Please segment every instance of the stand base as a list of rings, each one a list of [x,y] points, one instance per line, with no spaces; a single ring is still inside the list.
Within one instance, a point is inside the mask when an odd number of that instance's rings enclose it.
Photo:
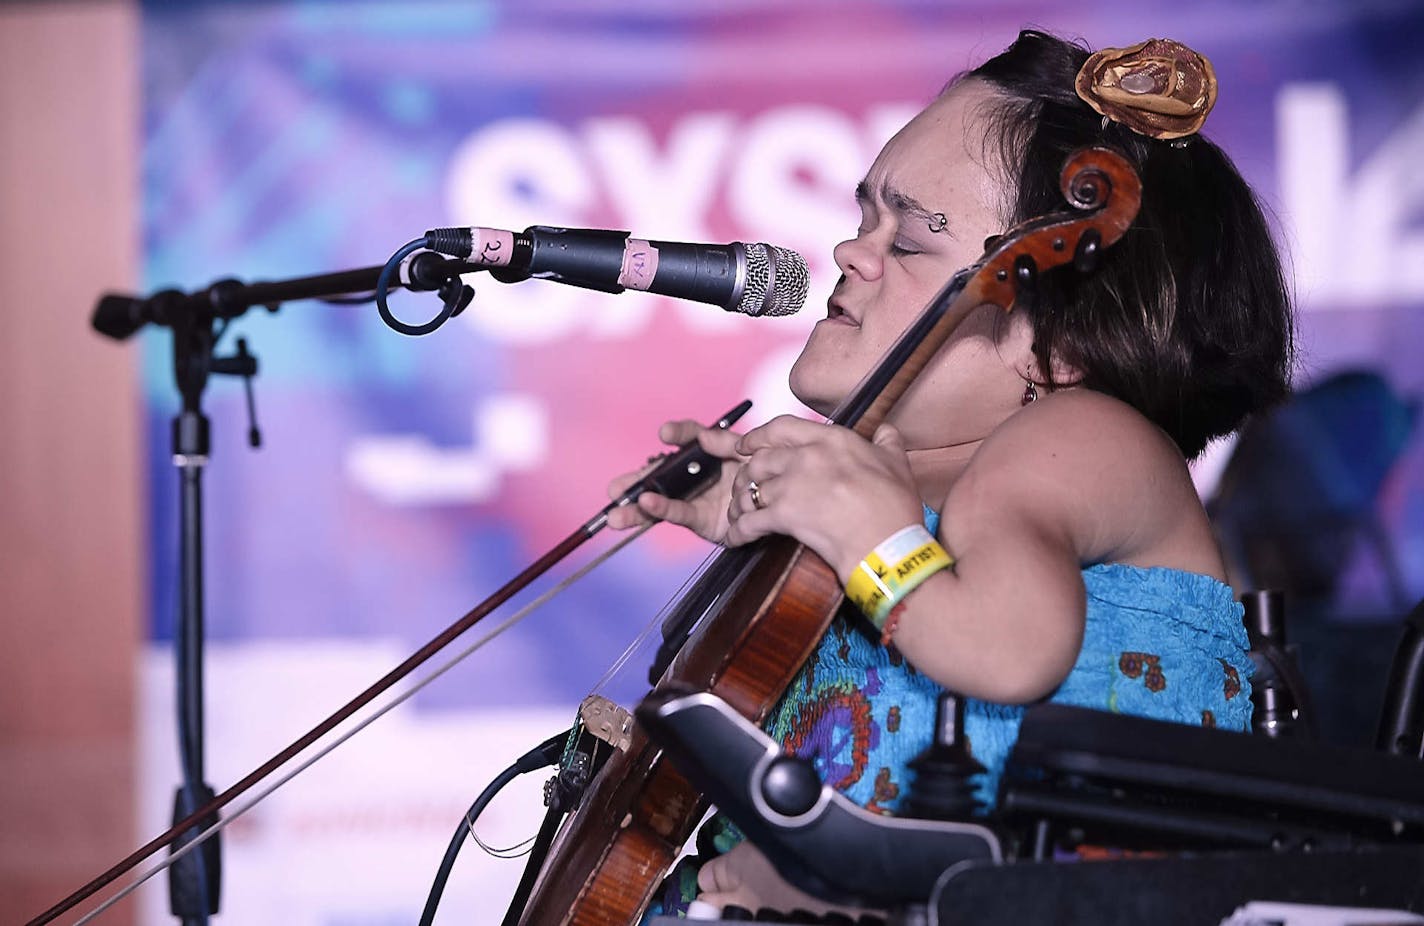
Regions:
[[[191,920],[206,922],[206,918],[218,912],[221,888],[220,834],[215,834],[194,851],[179,859],[169,870],[169,911],[186,923]],[[175,824],[215,797],[213,789],[205,784],[190,792],[180,787],[175,793],[173,819]],[[194,840],[200,831],[194,829],[183,834],[174,842],[174,852]],[[204,831],[218,822],[217,812],[200,821]]]

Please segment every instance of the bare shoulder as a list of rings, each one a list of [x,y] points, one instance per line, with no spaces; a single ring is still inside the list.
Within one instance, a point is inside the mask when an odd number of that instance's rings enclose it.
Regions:
[[[1183,456],[1168,435],[1125,402],[1084,388],[1050,394],[1010,417],[986,439],[946,501],[947,507],[992,505],[1007,518],[1018,516],[1039,530],[1060,535],[1084,562],[1109,561],[1171,566],[1218,574],[1219,557]]]
[[[991,453],[1022,452],[1030,444],[1068,463],[1094,464],[1111,469],[1127,467],[1178,471],[1185,477],[1187,470],[1181,452],[1168,435],[1131,406],[1113,397],[1087,389],[1071,389],[1046,396],[1012,416],[991,435],[985,446]]]

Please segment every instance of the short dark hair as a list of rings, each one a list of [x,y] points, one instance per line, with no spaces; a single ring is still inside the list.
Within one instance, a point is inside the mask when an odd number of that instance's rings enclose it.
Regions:
[[[1079,384],[1126,401],[1167,432],[1190,460],[1213,439],[1236,430],[1248,416],[1287,397],[1293,357],[1293,322],[1281,263],[1258,199],[1224,152],[1199,134],[1176,144],[1147,137],[1102,117],[1075,94],[1074,79],[1089,53],[1083,48],[1039,31],[1025,30],[1008,49],[957,79],[983,80],[998,92],[984,116],[1007,178],[1018,180],[1005,220],[1014,223],[1063,208],[1058,176],[1068,154],[1086,145],[1107,144],[1125,154],[1143,181],[1141,209],[1126,236],[1105,252],[1097,272],[1084,276],[1068,270],[1045,274],[1033,306],[1034,352],[1052,387],[1052,357],[1081,370]]]

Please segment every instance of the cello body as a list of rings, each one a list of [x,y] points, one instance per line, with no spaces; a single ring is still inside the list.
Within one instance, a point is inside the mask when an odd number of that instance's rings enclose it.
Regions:
[[[656,691],[711,691],[753,722],[762,724],[825,633],[844,595],[837,574],[818,555],[789,537],[769,537],[747,547],[726,551],[675,608],[672,622],[685,619],[698,625],[656,684]],[[626,926],[637,923],[707,808],[705,801],[635,724],[628,749],[613,753],[594,779],[554,845],[520,919],[521,926]],[[1059,183],[1070,210],[1031,220],[988,242],[984,258],[952,279],[831,417],[830,424],[849,427],[868,440],[906,389],[968,313],[987,303],[1009,310],[1020,292],[1033,292],[1040,272],[1071,263],[1080,272],[1090,272],[1104,249],[1124,235],[1138,212],[1141,180],[1122,156],[1106,148],[1087,148],[1067,158]]]
[[[627,751],[615,751],[590,786],[556,843],[520,923],[610,926],[636,923],[705,811],[707,804],[636,725]],[[700,598],[697,588],[685,599],[684,606],[716,605],[664,674],[656,689],[710,690],[760,724],[822,637],[843,595],[837,576],[823,560],[790,538],[775,537],[753,547],[721,554],[741,559],[732,588],[700,590],[715,602]]]

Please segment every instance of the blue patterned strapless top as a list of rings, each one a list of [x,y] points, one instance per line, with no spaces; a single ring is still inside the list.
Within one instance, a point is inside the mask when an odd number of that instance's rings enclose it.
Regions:
[[[1073,669],[1048,701],[1181,723],[1246,731],[1251,717],[1248,647],[1240,606],[1229,587],[1212,577],[1170,569],[1108,564],[1083,569],[1087,606],[1083,644]],[[912,668],[893,648],[881,646],[858,615],[842,610],[771,716],[767,732],[794,753],[811,759],[823,780],[859,804],[877,812],[897,813],[913,782],[908,764],[932,742],[939,686]],[[976,794],[985,807],[992,807],[1004,764],[1016,738],[1025,707],[966,699],[965,734],[974,757],[988,769],[979,782]],[[928,510],[926,519],[933,533],[939,518]]]

